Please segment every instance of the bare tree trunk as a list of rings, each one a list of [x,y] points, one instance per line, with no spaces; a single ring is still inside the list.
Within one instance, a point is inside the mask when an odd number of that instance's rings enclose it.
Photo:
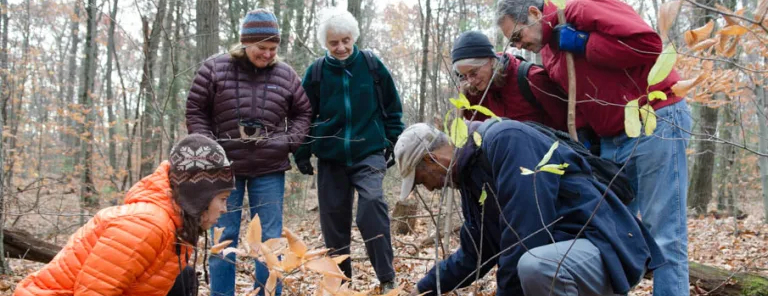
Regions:
[[[294,12],[299,1],[295,0],[287,0],[286,11],[283,13],[282,18],[280,32],[281,38],[280,43],[280,47],[279,51],[282,56],[287,56],[288,50],[289,39],[291,31],[291,22],[293,19]]]
[[[105,75],[106,85],[106,103],[109,128],[108,126],[109,165],[113,170],[117,170],[117,144],[115,140],[116,131],[115,127],[116,119],[114,108],[115,102],[112,81],[112,74],[113,60],[115,53],[115,45],[114,36],[116,25],[115,21],[118,9],[118,0],[114,0],[110,14],[110,22],[108,34],[106,71]]]
[[[86,8],[87,20],[87,25],[86,38],[84,46],[85,57],[83,63],[81,90],[79,96],[79,103],[84,113],[85,122],[79,126],[79,133],[81,146],[80,151],[83,170],[80,177],[81,185],[80,194],[82,203],[81,207],[94,208],[98,206],[98,200],[92,176],[92,159],[93,123],[93,103],[92,96],[94,84],[96,52],[97,53],[95,40],[96,34],[96,0],[89,0]],[[81,224],[84,224],[83,216],[81,214]]]
[[[695,149],[694,166],[692,172],[690,187],[687,199],[688,205],[696,212],[700,214],[706,212],[707,206],[713,195],[713,190],[712,179],[714,170],[716,147],[712,138],[716,136],[716,132],[718,117],[718,109],[707,106],[703,104],[699,109],[700,121],[700,137]],[[709,19],[706,15],[706,11],[702,10],[698,10],[695,14],[706,17],[698,18],[697,25],[704,25]],[[724,95],[723,93],[717,93],[713,99],[722,99]],[[712,0],[700,0],[699,2],[709,5]]]
[[[347,9],[358,21],[358,26],[360,31],[360,35],[357,41],[358,47],[363,48],[365,47],[365,41],[363,37],[365,36],[362,25],[365,17],[362,13],[362,0],[347,0]]]
[[[8,33],[9,19],[7,10],[8,4],[7,0],[0,0],[0,21],[2,24],[2,35],[0,41],[0,101],[6,101],[6,97],[9,93],[7,89],[9,85],[7,71],[8,73]],[[3,241],[4,233],[3,229],[5,218],[5,189],[3,179],[4,173],[0,169],[0,242]],[[9,274],[9,270],[6,262],[4,245],[0,243],[0,274]],[[0,141],[0,166],[5,167],[4,156],[5,153],[2,139]],[[2,135],[5,123],[4,119],[0,115],[0,135]]]
[[[429,32],[431,20],[431,0],[426,0],[426,17],[422,19],[421,34],[422,32],[422,53],[421,74],[420,79],[419,102],[419,122],[425,122],[426,92],[427,94],[427,73],[429,49]]]
[[[279,20],[281,16],[282,8],[282,1],[280,0],[274,0],[273,5],[273,13],[276,17]]]
[[[80,39],[79,38],[79,34],[80,12],[82,4],[80,0],[76,0],[74,4],[74,11],[75,17],[71,21],[70,26],[71,46],[69,50],[69,57],[67,75],[70,79],[64,80],[67,84],[66,95],[64,99],[66,103],[62,106],[64,109],[64,114],[70,114],[72,109],[68,107],[70,103],[75,101],[75,88],[77,73],[77,56]],[[77,137],[68,136],[66,132],[61,133],[62,139],[68,147],[75,147],[77,142]],[[66,116],[66,129],[71,129],[72,131],[75,127],[75,122],[72,120],[71,115]]]
[[[143,101],[144,105],[141,123],[143,126],[141,139],[140,168],[140,175],[145,176],[151,174],[155,168],[154,157],[160,145],[162,130],[162,120],[162,116],[157,99],[157,94],[152,87],[152,83],[155,79],[153,70],[157,56],[162,28],[163,20],[166,12],[167,0],[160,0],[156,3],[158,8],[152,27],[151,34],[147,30],[148,22],[144,21],[145,31],[145,59],[143,69],[142,81],[140,87],[140,97]],[[203,2],[216,2],[206,0]]]
[[[163,37],[158,42],[162,41],[162,47],[161,54],[162,58],[159,64],[159,72],[157,76],[159,80],[158,89],[158,97],[162,103],[159,107],[163,110],[160,114],[165,114],[172,127],[167,131],[169,146],[175,141],[173,129],[175,126],[174,122],[176,118],[175,110],[166,109],[171,105],[175,106],[176,93],[173,93],[171,87],[176,79],[175,73],[170,77],[168,77],[168,70],[171,69],[174,58],[174,44],[179,41],[172,38],[173,31],[175,6],[181,1],[177,0],[171,0],[168,4],[167,14],[165,18],[163,27],[161,34]],[[165,159],[169,149],[159,149],[156,153],[157,163]],[[157,118],[164,128],[166,118],[162,117]]]
[[[734,182],[735,169],[734,165],[736,158],[736,151],[734,145],[721,145],[720,164],[718,167],[720,171],[718,175],[719,185],[717,196],[717,207],[718,211],[726,212],[731,216],[735,216],[735,202],[734,189],[737,185]],[[734,132],[736,128],[737,120],[733,113],[736,112],[736,107],[732,105],[734,100],[726,97],[731,103],[723,107],[723,120],[721,124],[721,137],[724,141],[733,142],[735,137]]]
[[[759,132],[759,149],[760,153],[768,153],[768,121],[766,117],[768,114],[768,100],[765,89],[766,79],[762,79],[758,80],[759,84],[755,85],[755,93],[760,108],[762,112],[758,112]],[[761,156],[759,159],[759,164],[764,208],[764,218],[767,224],[768,222],[768,157]],[[761,58],[763,65],[766,61],[766,58]]]
[[[196,36],[197,48],[197,61],[200,62],[219,51],[218,50],[219,41],[218,36],[218,25],[219,21],[218,12],[218,0],[196,0],[197,38]],[[161,15],[160,10],[161,5],[158,3],[158,17]],[[153,26],[153,31],[161,28]],[[162,24],[162,17],[160,17],[161,20],[160,24]],[[165,10],[164,6],[162,9]]]

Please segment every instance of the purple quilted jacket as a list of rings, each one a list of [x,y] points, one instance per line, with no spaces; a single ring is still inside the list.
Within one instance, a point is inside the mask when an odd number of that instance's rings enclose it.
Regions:
[[[300,78],[290,66],[282,62],[266,68],[258,69],[245,58],[236,59],[227,54],[206,60],[198,71],[190,89],[186,106],[186,122],[188,133],[199,133],[217,140],[225,150],[229,159],[233,162],[233,170],[236,175],[253,177],[291,169],[288,154],[297,149],[308,132],[311,114],[311,105],[302,87]],[[257,129],[249,128],[245,129],[252,139],[241,139],[240,122],[249,123],[258,123],[262,128]]]

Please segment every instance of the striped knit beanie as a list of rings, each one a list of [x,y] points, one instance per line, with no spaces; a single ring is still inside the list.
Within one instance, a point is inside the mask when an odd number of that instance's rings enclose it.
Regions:
[[[185,137],[172,148],[169,158],[170,164],[170,170],[169,177],[172,190],[179,194],[180,198],[177,202],[188,213],[196,216],[202,213],[217,194],[223,191],[231,191],[234,187],[234,176],[224,150],[217,142],[199,134],[192,134]]]
[[[280,34],[277,19],[273,13],[265,9],[256,9],[247,13],[244,19],[243,18],[240,34],[240,43],[252,43],[266,41],[280,42]]]

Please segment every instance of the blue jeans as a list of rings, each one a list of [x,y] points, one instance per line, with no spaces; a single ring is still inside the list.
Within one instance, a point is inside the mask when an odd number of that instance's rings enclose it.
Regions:
[[[637,194],[636,198],[629,206],[631,213],[640,213],[642,221],[658,244],[668,263],[654,271],[654,296],[673,296],[689,295],[689,279],[687,245],[686,204],[688,181],[686,151],[692,122],[690,111],[685,100],[656,111],[657,117],[657,127],[652,136],[642,136],[638,138],[628,138],[625,134],[608,138],[602,138],[601,143],[602,147],[601,157],[613,160],[620,163],[628,162],[625,170]]]
[[[262,229],[262,241],[281,237],[282,230],[283,201],[285,177],[284,171],[256,177],[236,176],[236,186],[227,199],[227,212],[220,217],[215,227],[225,227],[225,228],[219,241],[232,240],[231,247],[237,247],[241,223],[243,199],[247,187],[249,199],[249,210],[251,219],[256,213],[260,217]],[[236,259],[235,254],[229,254],[225,260],[219,257],[213,256],[209,259],[211,281],[210,286],[212,296],[235,296],[235,277],[236,267],[233,263]],[[265,264],[255,259],[255,273],[256,281],[253,288],[262,287],[258,295],[264,295],[265,285],[269,275],[269,271]],[[281,295],[282,286],[279,281],[275,295]]]
[[[522,287],[525,295],[553,295],[557,296],[574,295],[594,296],[603,295],[614,295],[609,275],[606,272],[599,249],[587,239],[578,239],[559,242],[534,248],[522,255],[517,265],[517,269]],[[573,242],[573,247],[568,253],[558,271],[558,264]],[[552,284],[555,277],[554,286]]]

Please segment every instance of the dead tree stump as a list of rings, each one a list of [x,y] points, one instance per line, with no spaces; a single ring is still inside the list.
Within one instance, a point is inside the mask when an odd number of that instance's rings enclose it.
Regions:
[[[417,220],[414,216],[418,213],[418,205],[415,199],[408,198],[402,201],[399,201],[395,204],[392,215],[393,219],[393,223],[392,228],[395,233],[401,235],[406,235],[412,232],[412,230],[415,226]]]

